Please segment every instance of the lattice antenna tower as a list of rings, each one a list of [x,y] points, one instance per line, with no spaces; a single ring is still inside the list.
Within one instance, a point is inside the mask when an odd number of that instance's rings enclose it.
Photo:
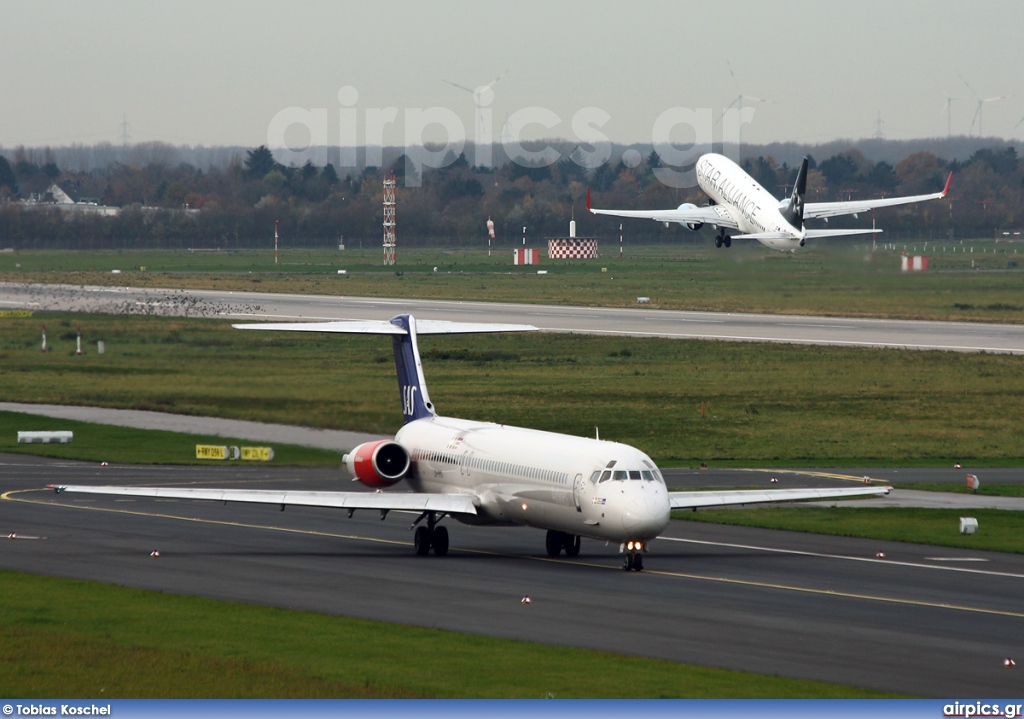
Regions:
[[[394,266],[396,262],[396,240],[395,236],[396,220],[396,182],[394,172],[392,172],[389,179],[386,175],[383,184],[384,193],[383,206],[383,253],[385,266]]]
[[[130,143],[131,139],[129,132],[130,126],[126,119],[126,114],[123,114],[123,120],[120,124],[121,132],[121,143],[123,148],[127,148]]]

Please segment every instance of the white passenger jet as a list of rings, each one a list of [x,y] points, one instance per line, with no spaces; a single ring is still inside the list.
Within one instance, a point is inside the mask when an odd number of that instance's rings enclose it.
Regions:
[[[809,239],[824,237],[881,232],[874,229],[806,229],[803,220],[857,214],[868,210],[943,198],[947,195],[952,177],[951,171],[943,191],[924,195],[840,202],[805,202],[808,158],[803,159],[790,199],[778,200],[732,160],[719,154],[710,153],[701,156],[696,165],[696,181],[709,198],[708,205],[699,207],[691,203],[680,204],[677,209],[646,211],[592,209],[589,188],[587,198],[587,207],[592,213],[625,217],[654,219],[665,223],[676,222],[696,231],[707,223],[719,231],[715,239],[716,247],[730,247],[733,239],[757,240],[771,249],[794,251]],[[727,230],[738,229],[741,234],[728,235]]]
[[[55,491],[254,503],[335,508],[379,511],[382,519],[391,511],[416,513],[414,547],[418,555],[446,555],[449,547],[448,530],[440,522],[447,516],[469,525],[521,525],[547,530],[546,547],[548,556],[578,556],[581,536],[618,544],[626,570],[641,570],[648,543],[668,527],[670,510],[735,504],[887,494],[891,487],[860,486],[852,488],[669,492],[657,466],[644,452],[624,444],[517,427],[438,416],[430,400],[418,349],[417,335],[536,330],[533,326],[461,323],[415,319],[406,313],[385,321],[254,324],[234,325],[241,329],[383,334],[392,336],[404,425],[393,439],[362,443],[343,457],[355,480],[377,491],[307,491],[101,486],[51,486]],[[410,491],[384,491],[404,480]]]

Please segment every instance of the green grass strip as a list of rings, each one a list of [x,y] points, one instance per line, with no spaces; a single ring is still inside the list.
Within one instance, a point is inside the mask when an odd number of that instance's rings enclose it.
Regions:
[[[763,507],[755,509],[714,510],[673,513],[673,518],[714,523],[903,542],[1001,552],[1024,553],[1024,513],[992,509],[965,509],[830,507]],[[975,535],[960,535],[959,519],[962,515],[978,519],[979,527]]]
[[[64,459],[131,464],[227,464],[229,460],[202,460],[196,458],[196,444],[226,446],[271,446],[274,450],[274,459],[266,462],[236,460],[235,464],[255,465],[322,466],[340,465],[342,455],[338,452],[298,446],[156,430],[146,430],[68,420],[24,413],[0,411],[0,453],[17,453]],[[69,430],[74,432],[73,442],[66,444],[18,444],[17,431],[55,431]]]
[[[795,697],[847,698],[885,696],[868,690],[584,650],[467,635],[450,632],[139,590],[0,570],[0,697],[124,698],[375,698],[436,697],[459,698],[589,698],[730,697],[734,698]]]
[[[444,415],[593,437],[597,426],[602,437],[637,446],[665,465],[801,466],[1020,466],[1024,460],[1024,357],[980,354],[533,333],[507,333],[476,336],[424,336],[419,339],[425,370],[434,403]],[[224,320],[94,315],[48,315],[29,318],[0,318],[0,385],[7,400],[139,409],[388,434],[402,425],[390,343],[377,337],[235,331]],[[74,355],[79,325],[91,351],[98,339],[106,342],[106,354]],[[44,323],[53,352],[41,354],[38,347]]]

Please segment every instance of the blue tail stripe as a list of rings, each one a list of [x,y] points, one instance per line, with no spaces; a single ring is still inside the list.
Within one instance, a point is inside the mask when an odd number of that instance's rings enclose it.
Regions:
[[[391,324],[403,329],[404,333],[392,337],[403,416],[405,424],[416,420],[435,416],[424,379],[416,335],[415,321],[408,313],[394,317],[390,320]]]

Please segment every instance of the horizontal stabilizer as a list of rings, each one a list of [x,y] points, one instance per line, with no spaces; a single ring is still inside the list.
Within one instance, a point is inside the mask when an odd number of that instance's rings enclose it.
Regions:
[[[805,238],[810,239],[837,236],[866,234],[881,233],[881,229],[813,229],[809,230],[805,230]]]
[[[730,239],[774,240],[785,239],[797,240],[798,239],[796,235],[788,232],[765,232],[763,233],[757,233],[736,235],[732,235]]]
[[[267,323],[237,324],[231,325],[237,329],[314,332],[332,333],[401,335],[408,334],[406,330],[388,321],[341,321],[319,322]],[[416,331],[418,335],[433,334],[459,334],[528,331],[538,331],[536,327],[531,325],[453,322],[449,321],[416,319]]]

